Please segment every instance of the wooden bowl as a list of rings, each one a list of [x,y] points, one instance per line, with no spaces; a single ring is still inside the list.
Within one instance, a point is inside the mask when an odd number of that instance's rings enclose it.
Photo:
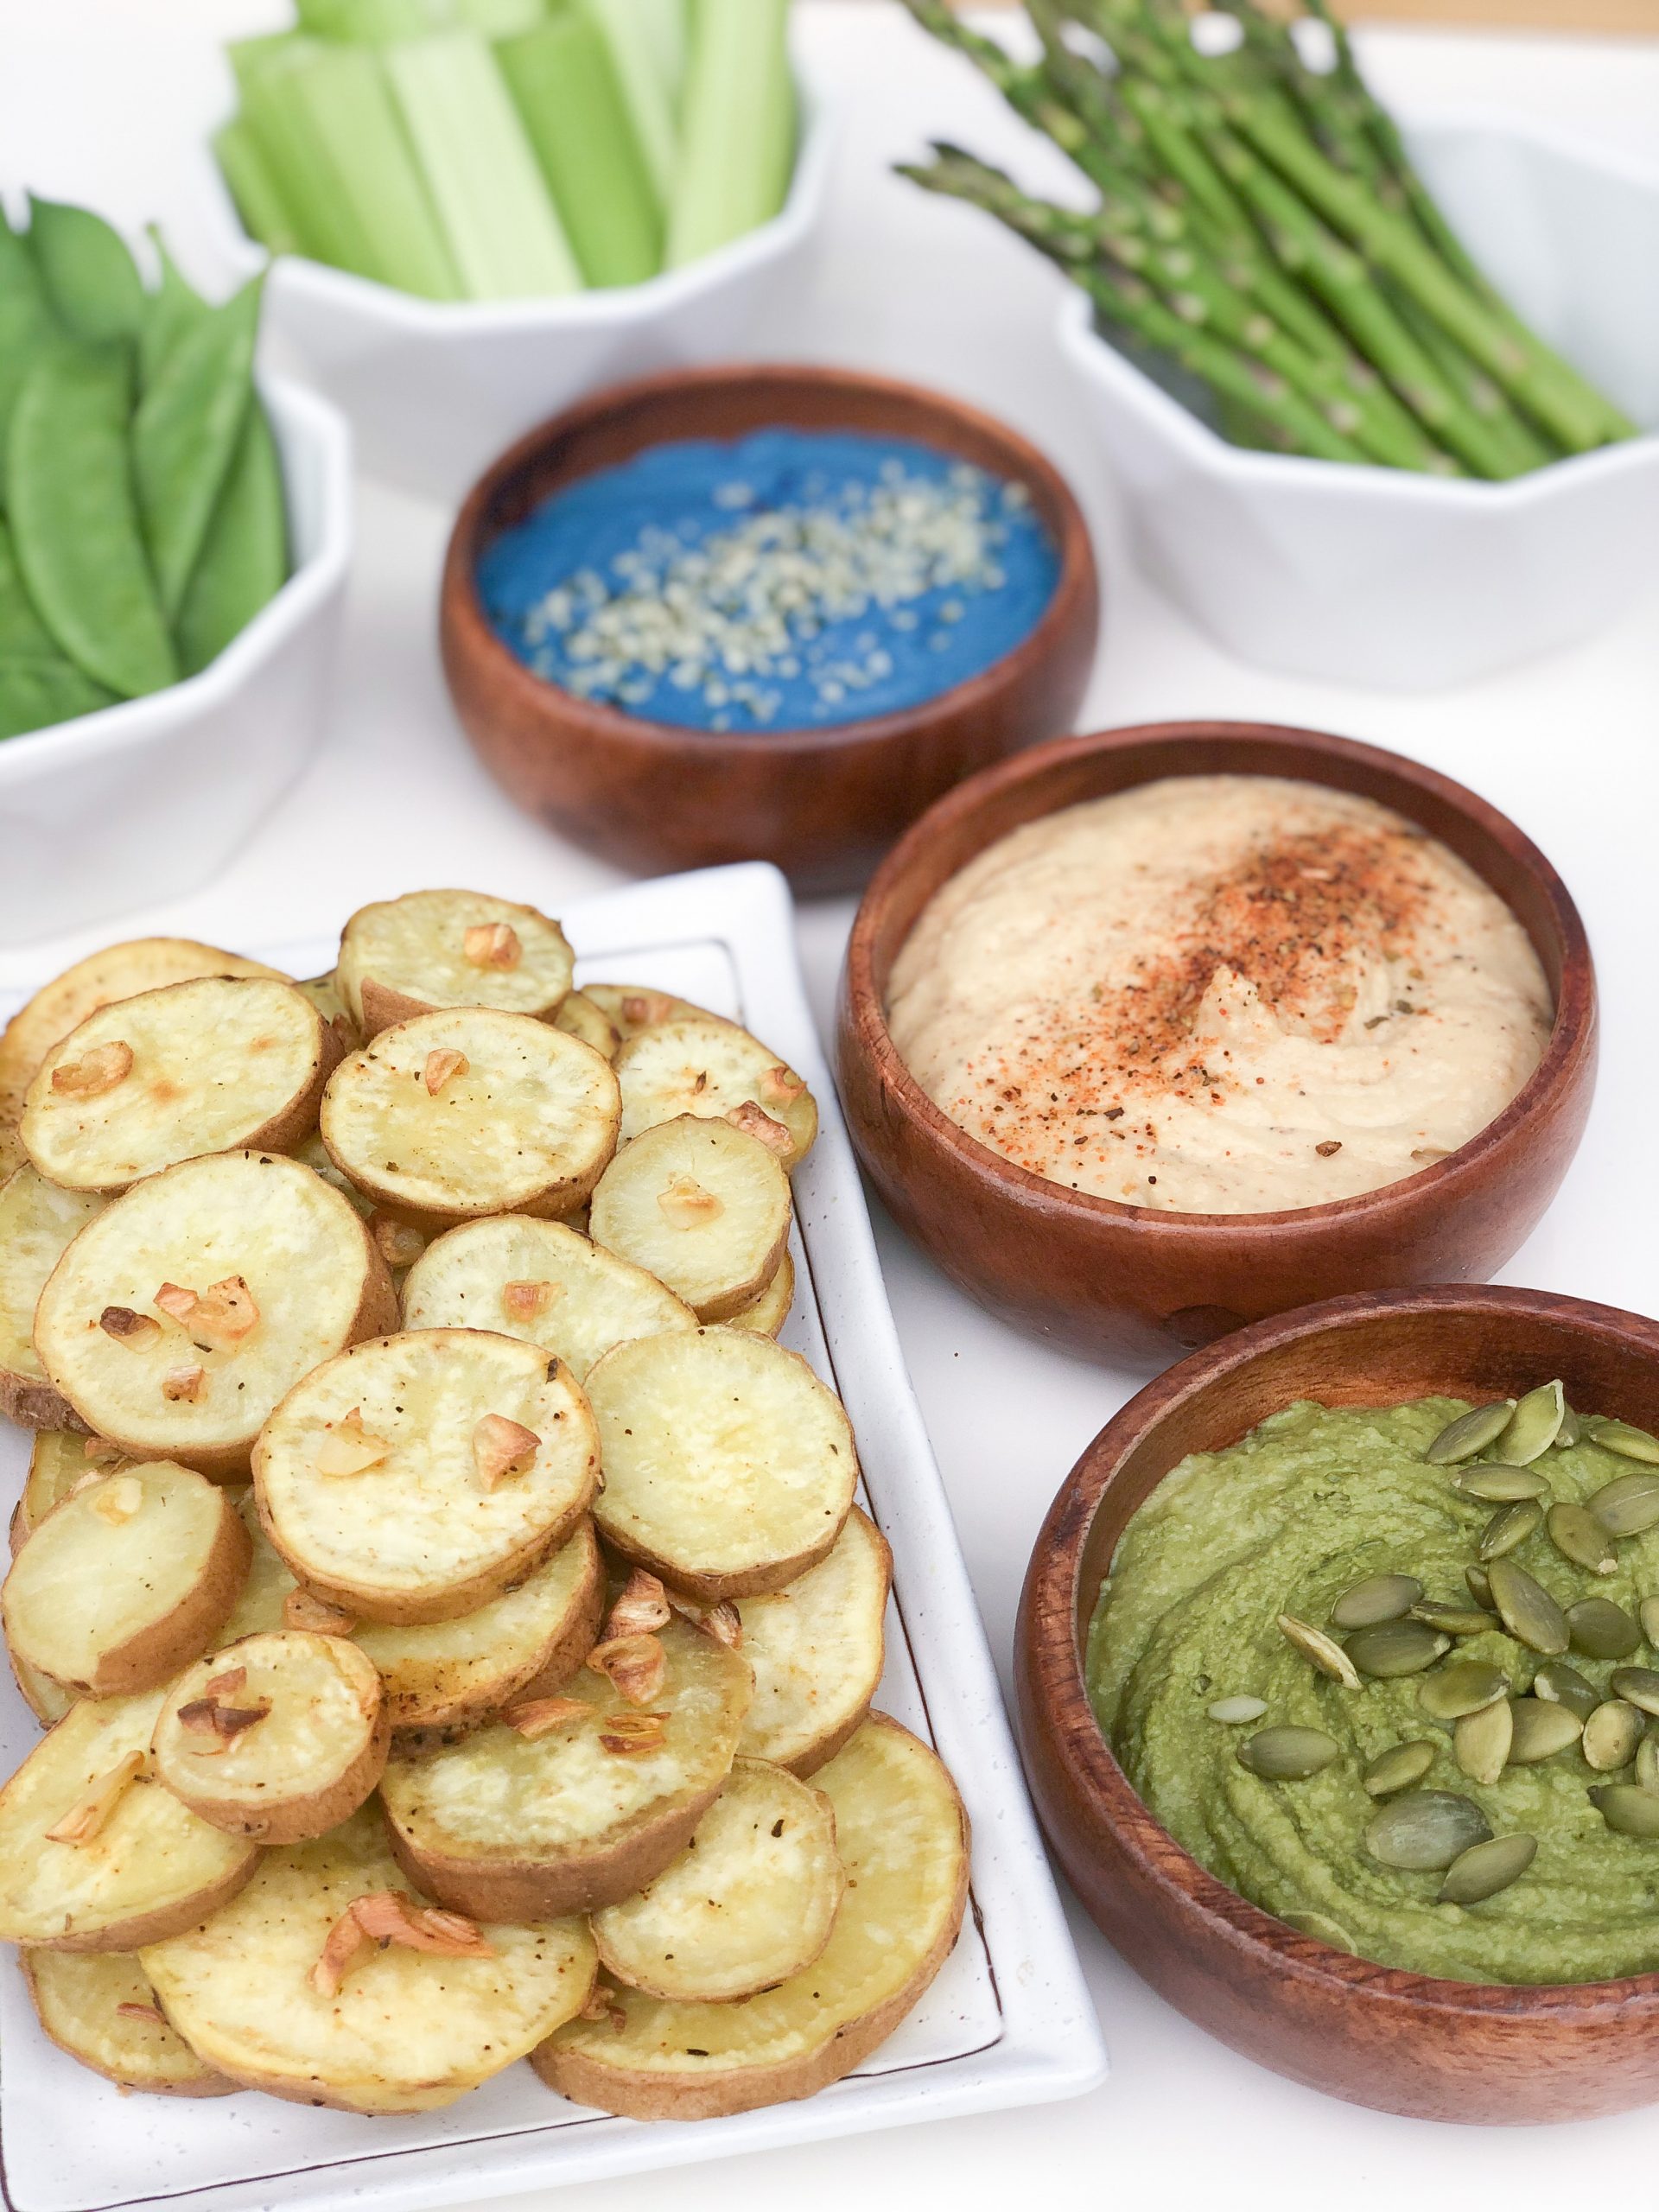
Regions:
[[[472,489],[452,532],[441,588],[440,637],[445,673],[458,716],[486,766],[519,804],[582,845],[631,870],[652,873],[759,857],[775,861],[803,892],[855,888],[901,830],[954,784],[1012,750],[1071,727],[1089,679],[1097,630],[1099,588],[1085,522],[1065,481],[1033,447],[992,418],[944,396],[887,379],[818,367],[768,366],[682,371],[610,389],[540,427],[508,450]],[[776,425],[911,437],[1025,486],[1059,549],[1060,573],[1050,606],[1026,639],[988,670],[912,709],[830,728],[716,733],[683,729],[584,701],[533,675],[489,626],[474,585],[476,562],[493,539],[566,484],[670,439],[732,438]]]
[[[1154,1363],[1268,1314],[1344,1292],[1488,1277],[1518,1248],[1552,1198],[1581,1137],[1593,1084],[1598,1016],[1592,963],[1578,910],[1548,861],[1512,823],[1467,790],[1428,769],[1380,749],[1319,733],[1252,723],[1183,722],[1133,728],[1057,741],[987,771],[943,799],[906,835],[874,877],[854,922],[837,1016],[839,1087],[860,1159],[890,1211],[953,1280],[993,1312],[1046,1339],[1094,1357]],[[980,851],[1020,825],[1065,806],[1167,776],[1256,772],[1324,785],[1377,800],[1440,838],[1505,899],[1530,935],[1556,999],[1555,1023],[1539,1066],[1505,1110],[1454,1154],[1404,1180],[1332,1204],[1258,1215],[1157,1212],[1064,1188],[1006,1160],[958,1128],[929,1099],[900,1059],[886,1025],[886,990],[896,955],[932,894]]]
[[[1039,1815],[1058,1858],[1096,1923],[1136,1970],[1186,2017],[1274,2071],[1353,2101],[1414,2117],[1500,2124],[1586,2118],[1659,2098],[1659,1974],[1586,1985],[1504,1986],[1460,1984],[1383,1967],[1327,1947],[1249,1904],[1211,1876],[1157,1823],[1133,1789],[1096,1725],[1085,1691],[1081,1656],[1099,1584],[1130,1514],[1186,1453],[1226,1446],[1294,1400],[1382,1405],[1441,1391],[1485,1402],[1559,1375],[1571,1402],[1659,1427],[1659,1325],[1622,1311],[1519,1288],[1447,1287],[1336,1300],[1259,1324],[1179,1363],[1141,1391],[1101,1432],[1065,1480],[1039,1535],[1024,1587],[1014,1647],[1017,1711],[1027,1772]]]

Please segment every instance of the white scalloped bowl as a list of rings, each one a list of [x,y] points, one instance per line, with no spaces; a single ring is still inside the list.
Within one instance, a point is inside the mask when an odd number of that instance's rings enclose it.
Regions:
[[[1650,435],[1554,464],[1504,485],[1444,479],[1262,452],[1229,444],[1096,332],[1085,296],[1069,288],[1059,316],[1059,343],[1128,505],[1138,554],[1150,573],[1225,649],[1249,662],[1304,675],[1401,691],[1446,687],[1583,640],[1616,619],[1659,567],[1659,436]],[[1645,428],[1659,425],[1659,175],[1522,125],[1446,120],[1408,130],[1412,152],[1452,222],[1516,309]]]
[[[790,194],[776,218],[693,264],[630,287],[597,289],[565,298],[434,302],[297,256],[271,262],[264,308],[265,336],[291,354],[351,421],[361,467],[401,488],[454,506],[489,461],[530,429],[604,384],[733,357],[763,316],[773,321],[808,265],[820,231],[835,135],[831,113],[809,101]],[[218,252],[243,277],[267,265],[268,256],[245,234],[214,168],[212,214]]]
[[[351,438],[338,412],[314,395],[280,378],[260,378],[283,466],[294,569],[283,588],[207,669],[163,690],[0,742],[0,945],[16,945],[98,923],[145,905],[184,895],[217,874],[306,766],[323,736],[332,663],[352,544]]]

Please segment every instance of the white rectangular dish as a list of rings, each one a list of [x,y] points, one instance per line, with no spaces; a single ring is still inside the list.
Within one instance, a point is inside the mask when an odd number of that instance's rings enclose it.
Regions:
[[[1105,2052],[1038,1838],[942,1484],[899,1351],[851,1150],[792,956],[792,915],[783,878],[768,866],[751,864],[647,882],[562,909],[585,976],[660,986],[740,1018],[798,1067],[820,1101],[821,1137],[795,1181],[797,1305],[784,1336],[842,1396],[859,1440],[866,1505],[891,1542],[896,1563],[886,1675],[877,1701],[935,1745],[955,1774],[974,1826],[972,1906],[956,1951],[922,2004],[860,2072],[816,2098],[715,2122],[641,2125],[565,2103],[522,2064],[442,2113],[377,2121],[244,2094],[201,2102],[127,2095],[79,2067],[41,2035],[15,1965],[0,1962],[0,2199],[7,2212],[127,2212],[140,2206],[190,2212],[403,2212],[1086,2092],[1104,2076]],[[0,1764],[10,1772],[39,1735],[9,1678],[0,1684]],[[28,1452],[23,1432],[0,1431],[0,1503],[19,1491]],[[321,940],[259,950],[300,975],[329,967],[334,945]]]

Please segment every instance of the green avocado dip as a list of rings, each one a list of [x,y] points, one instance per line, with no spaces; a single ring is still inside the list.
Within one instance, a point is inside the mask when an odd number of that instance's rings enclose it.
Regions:
[[[1641,1740],[1659,1706],[1659,1607],[1642,1605],[1659,1586],[1659,1447],[1622,1425],[1566,1414],[1559,1439],[1535,1454],[1532,1437],[1487,1438],[1479,1455],[1433,1465],[1425,1456],[1468,1404],[1438,1397],[1382,1408],[1294,1404],[1225,1450],[1191,1456],[1170,1472],[1127,1525],[1090,1627],[1086,1679],[1097,1719],[1132,1784],[1161,1824],[1218,1879],[1274,1916],[1364,1959],[1471,1984],[1596,1981],[1659,1968],[1659,1748]],[[1287,1726],[1323,1732],[1319,1770],[1273,1779],[1244,1764],[1268,1732]],[[1368,1601],[1344,1594],[1380,1575],[1413,1579],[1393,1586],[1413,1607],[1384,1637],[1341,1624]],[[1459,1862],[1452,1849],[1408,1865],[1423,1815],[1443,1822],[1450,1796],[1454,1843],[1531,1837]],[[1487,1704],[1512,1700],[1513,1748],[1505,1764],[1506,1715],[1493,1711],[1474,1726],[1455,1717],[1469,1662],[1487,1666]],[[1485,1628],[1466,1575],[1485,1593],[1478,1548],[1495,1516],[1506,1513],[1492,1564],[1509,1600]],[[1355,1669],[1353,1659],[1405,1657],[1432,1630],[1419,1671],[1379,1677]],[[1620,1710],[1598,1719],[1586,1744],[1578,1727],[1593,1703],[1586,1685]],[[1502,1497],[1532,1477],[1548,1484],[1529,1511]],[[1600,1605],[1563,1624],[1562,1611],[1592,1598],[1623,1609],[1624,1626]],[[1313,1648],[1356,1688],[1323,1670],[1299,1624],[1319,1632]],[[1551,1384],[1521,1401],[1548,1414]],[[1392,1768],[1376,1770],[1382,1754],[1413,1744]],[[1541,1629],[1530,1586],[1547,1592]]]

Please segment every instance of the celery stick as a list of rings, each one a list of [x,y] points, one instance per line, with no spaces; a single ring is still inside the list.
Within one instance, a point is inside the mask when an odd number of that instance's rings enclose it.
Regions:
[[[543,0],[453,0],[456,20],[461,27],[476,30],[489,40],[496,41],[524,34],[546,20],[548,11]]]
[[[288,207],[274,170],[246,122],[234,117],[215,134],[212,143],[219,168],[247,233],[273,254],[303,252],[300,226]]]
[[[660,267],[663,239],[662,216],[605,42],[591,21],[568,13],[497,48],[497,56],[586,279],[594,286],[625,285],[645,280]]]
[[[303,102],[315,137],[325,150],[329,174],[367,245],[372,270],[383,281],[409,293],[439,300],[460,297],[461,287],[422,175],[413,158],[386,84],[380,54],[375,49],[334,43],[321,47],[293,79],[294,97]]]
[[[433,31],[451,28],[460,19],[455,0],[298,0],[297,10],[302,25],[320,36],[355,44],[379,44],[425,35]]]
[[[605,38],[655,190],[664,207],[672,201],[680,151],[678,113],[688,60],[686,0],[582,0],[582,9]]]
[[[581,289],[582,279],[531,149],[489,46],[475,34],[454,31],[385,49],[385,64],[395,99],[467,296],[480,298],[556,296]]]
[[[793,89],[787,57],[787,0],[698,0],[685,98],[681,173],[670,214],[667,264],[681,267],[754,228],[777,213],[785,190],[795,130]]]
[[[321,42],[304,35],[283,35],[270,38],[241,42],[229,51],[242,91],[243,118],[276,181],[296,226],[305,252],[334,266],[371,276],[380,274],[366,238],[345,198],[307,102],[297,88],[299,77],[322,49]]]

